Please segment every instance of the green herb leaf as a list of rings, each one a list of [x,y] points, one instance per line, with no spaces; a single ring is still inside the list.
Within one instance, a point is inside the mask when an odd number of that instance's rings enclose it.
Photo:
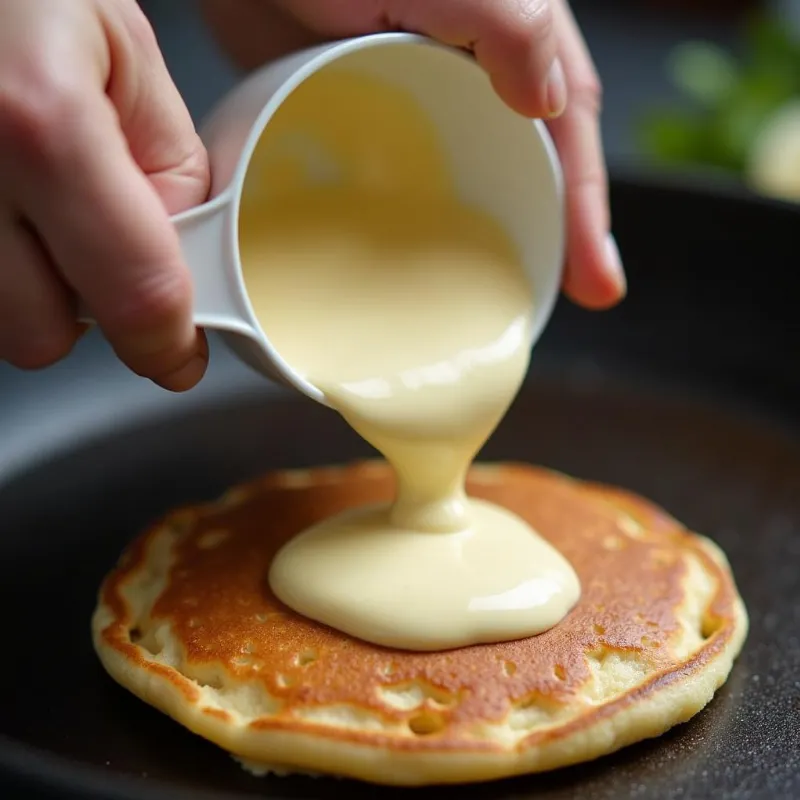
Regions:
[[[661,161],[680,164],[703,163],[706,149],[706,137],[705,126],[702,119],[678,110],[668,112],[653,112],[643,118],[638,131],[641,145],[644,150]]]
[[[789,26],[776,17],[762,14],[753,18],[747,28],[745,33],[746,65],[747,71],[754,73],[775,72],[787,74],[794,77],[795,86],[800,87],[800,45]]]
[[[669,56],[667,67],[674,84],[688,96],[705,107],[714,108],[726,100],[735,87],[739,76],[739,71],[733,58],[720,47],[712,43],[701,41],[687,41],[677,46]]]

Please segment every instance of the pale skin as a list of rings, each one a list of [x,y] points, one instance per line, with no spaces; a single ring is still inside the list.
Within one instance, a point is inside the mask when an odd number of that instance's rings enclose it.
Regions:
[[[131,370],[174,392],[188,390],[202,378],[209,358],[205,337],[191,322],[192,284],[168,216],[204,201],[209,187],[208,159],[190,116],[166,68],[152,29],[134,0],[2,0],[0,14],[0,359],[24,369],[37,369],[59,361],[69,353],[85,328],[76,321],[77,297],[82,298],[120,358]],[[599,127],[600,86],[592,61],[566,0],[203,0],[204,13],[221,44],[242,67],[253,67],[282,53],[321,40],[393,29],[421,32],[443,42],[472,50],[506,104],[526,116],[546,118],[561,156],[566,179],[569,240],[564,290],[575,302],[592,309],[610,308],[625,295],[625,278],[610,231],[606,177]]]

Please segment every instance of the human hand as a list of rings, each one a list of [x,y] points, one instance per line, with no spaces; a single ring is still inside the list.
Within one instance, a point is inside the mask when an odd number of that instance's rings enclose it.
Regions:
[[[22,368],[37,368],[56,362],[70,351],[83,328],[76,322],[77,296],[81,298],[122,360],[136,372],[174,391],[188,389],[202,377],[207,363],[207,344],[193,324],[191,282],[169,214],[197,204],[206,198],[209,181],[207,157],[187,111],[167,71],[150,25],[134,0],[3,0],[0,10],[0,330],[0,358]]]
[[[490,76],[497,92],[512,108],[526,116],[546,118],[563,163],[567,193],[568,250],[563,289],[573,300],[588,308],[604,309],[617,303],[626,293],[625,277],[610,229],[606,173],[599,124],[601,88],[592,60],[566,0],[342,0],[203,0],[205,14],[221,43],[241,66],[252,69],[270,58],[323,40],[386,30],[406,30],[420,32],[451,45],[470,49]]]

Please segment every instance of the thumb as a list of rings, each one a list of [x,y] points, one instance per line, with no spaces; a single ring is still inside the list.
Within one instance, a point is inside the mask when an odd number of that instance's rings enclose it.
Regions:
[[[148,178],[171,215],[202,203],[207,197],[210,183],[209,165],[206,150],[197,134],[191,117],[168,71],[152,28],[137,3],[107,3],[105,11],[108,41],[111,52],[111,63],[120,67],[111,71],[107,93],[118,114],[119,122],[134,161]]]

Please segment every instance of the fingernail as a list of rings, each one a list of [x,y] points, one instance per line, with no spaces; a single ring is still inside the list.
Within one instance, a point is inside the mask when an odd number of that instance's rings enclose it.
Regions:
[[[197,354],[190,359],[184,366],[166,376],[160,377],[156,382],[164,388],[174,392],[180,392],[185,391],[195,386],[202,378],[207,368],[208,362],[208,357],[201,354]]]
[[[607,234],[605,246],[606,252],[605,264],[607,273],[611,276],[619,288],[621,297],[625,295],[627,291],[627,281],[619,250],[617,243],[613,234],[610,232]]]
[[[567,91],[566,80],[563,68],[560,59],[556,57],[551,66],[547,79],[546,89],[547,99],[548,113],[551,118],[560,116],[563,112],[567,103]]]

